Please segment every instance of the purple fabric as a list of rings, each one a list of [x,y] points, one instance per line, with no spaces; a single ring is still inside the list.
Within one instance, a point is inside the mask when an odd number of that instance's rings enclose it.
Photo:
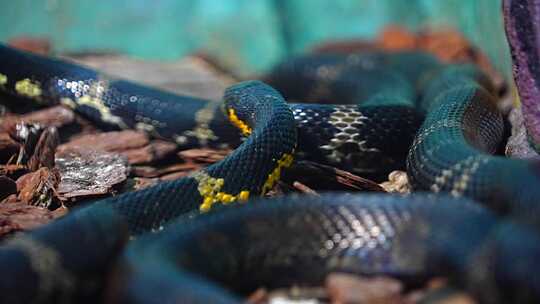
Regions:
[[[506,32],[512,55],[513,65],[513,74],[519,93],[522,106],[522,110],[529,139],[537,151],[540,150],[540,47],[539,43],[540,39],[540,0],[503,0],[503,7]]]

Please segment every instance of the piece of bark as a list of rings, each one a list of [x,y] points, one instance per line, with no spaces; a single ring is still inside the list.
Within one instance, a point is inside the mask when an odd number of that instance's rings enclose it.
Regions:
[[[12,194],[16,194],[17,192],[17,185],[15,181],[10,178],[6,176],[0,176],[0,202],[2,201],[10,195]]]
[[[10,203],[6,203],[0,204],[0,238],[4,237],[15,232],[27,230],[35,228],[45,224],[63,215],[65,212],[65,208],[59,208],[55,211],[51,211],[47,209],[34,206],[31,206],[21,202],[12,202]]]
[[[59,153],[63,153],[67,151],[78,151],[86,149],[91,149],[97,151],[113,152],[124,151],[131,149],[144,147],[146,145],[150,142],[148,137],[145,133],[131,130],[126,130],[124,131],[116,131],[85,135],[78,137],[68,142],[59,146],[57,150]]]
[[[387,277],[380,277],[366,278],[354,275],[341,273],[335,273],[329,275],[326,279],[325,284],[327,291],[332,303],[337,304],[394,304],[402,302],[402,298],[401,293],[403,289],[403,285],[398,280]]]
[[[8,196],[1,201],[0,200],[0,204],[6,203],[6,204],[10,203],[14,203],[19,202],[17,198],[17,194],[15,193]]]
[[[26,166],[29,159],[34,153],[35,147],[39,140],[41,135],[44,130],[42,126],[38,124],[17,123],[12,131],[11,136],[20,143],[22,144],[17,157],[16,164]]]
[[[174,143],[161,140],[153,140],[147,145],[143,147],[135,149],[131,149],[120,152],[126,156],[130,164],[146,164],[159,161],[164,159],[173,154],[177,149],[177,145]]]
[[[50,169],[54,168],[55,157],[55,153],[56,149],[60,142],[58,131],[55,127],[47,127],[41,134],[36,145],[32,154],[29,158],[27,162],[27,166],[30,171],[35,171],[42,167],[46,167]]]
[[[56,127],[45,127],[45,128],[38,124],[33,124],[19,123],[14,126],[14,135],[10,135],[19,142],[19,150],[15,162],[16,164],[26,166],[29,171],[34,171],[41,167],[46,167],[50,168],[54,167],[54,154],[60,140]]]
[[[84,135],[73,139],[57,148],[60,153],[72,150],[79,150],[89,148],[97,151],[114,152],[121,154],[126,157],[130,164],[145,164],[160,161],[174,154],[177,149],[177,145],[171,142],[160,140],[150,140],[146,133],[130,130],[90,134]]]
[[[54,206],[54,202],[58,199],[56,195],[56,189],[60,180],[60,176],[57,170],[43,167],[36,171],[24,175],[17,179],[18,200],[26,204],[46,208],[50,208]]]
[[[61,180],[57,191],[62,199],[69,199],[74,197],[100,195],[109,193],[115,185],[124,182],[127,178],[129,168],[126,158],[116,153],[91,150],[87,149],[77,150],[76,149],[56,153],[56,166],[59,170]]]
[[[48,108],[32,112],[22,115],[17,115],[13,114],[4,116],[0,125],[0,131],[9,131],[17,124],[21,123],[32,124],[38,124],[45,127],[55,127],[59,128],[72,123],[76,120],[73,111],[62,106],[55,106]]]

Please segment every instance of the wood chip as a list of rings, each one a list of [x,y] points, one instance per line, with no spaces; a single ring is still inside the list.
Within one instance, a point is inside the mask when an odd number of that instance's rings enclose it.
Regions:
[[[32,112],[22,115],[17,115],[13,114],[4,116],[0,124],[0,130],[5,132],[11,130],[15,125],[20,123],[33,124],[38,124],[44,127],[56,127],[58,128],[73,123],[75,119],[74,113],[70,110],[61,106],[56,106]]]
[[[102,195],[110,192],[114,186],[125,181],[128,174],[128,164],[126,158],[116,153],[110,153],[106,152],[84,149],[80,150],[72,150],[56,153],[56,166],[59,170],[61,181],[58,187],[58,192],[63,199],[83,196]]]
[[[72,150],[75,151],[83,149],[91,149],[96,151],[115,152],[125,156],[130,164],[147,164],[163,160],[170,156],[174,155],[177,149],[177,144],[161,140],[154,140],[150,141],[149,137],[145,133],[131,130],[117,131],[84,135],[71,140],[57,148],[60,153]]]
[[[52,206],[57,198],[56,193],[56,189],[60,180],[60,176],[57,170],[43,167],[36,171],[24,175],[17,179],[18,200],[26,204],[44,208],[48,208]]]
[[[56,209],[59,211],[51,211],[47,209],[34,206],[31,206],[21,202],[14,202],[12,203],[6,203],[0,204],[0,239],[15,232],[36,228],[49,222],[61,216],[65,213],[65,208]]]
[[[337,304],[392,304],[401,303],[401,294],[403,287],[399,281],[391,278],[381,277],[366,278],[354,275],[341,273],[336,273],[328,275],[325,284],[327,291],[332,303]]]
[[[54,167],[56,146],[57,147],[60,142],[59,135],[55,127],[47,127],[40,135],[38,141],[34,148],[32,153],[27,162],[27,166],[30,171],[35,171],[42,167],[52,168]]]
[[[62,153],[66,151],[78,151],[91,148],[92,150],[97,151],[113,152],[124,151],[131,149],[144,147],[146,145],[150,142],[148,137],[145,133],[131,130],[126,130],[124,131],[116,131],[85,135],[76,138],[58,147],[58,152]]]
[[[15,126],[11,135],[15,139],[21,144],[21,149],[20,149],[17,157],[16,164],[22,165],[26,166],[27,162],[34,153],[35,147],[39,140],[41,135],[44,130],[41,125],[37,124],[18,123]]]
[[[161,140],[153,140],[147,145],[141,148],[127,150],[120,152],[125,156],[126,156],[130,164],[146,164],[159,161],[164,159],[169,156],[174,155],[177,149],[177,144]]]

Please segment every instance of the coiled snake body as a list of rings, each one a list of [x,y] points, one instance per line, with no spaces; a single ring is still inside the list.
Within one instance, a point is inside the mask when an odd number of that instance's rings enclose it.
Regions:
[[[412,53],[306,57],[290,61],[277,68],[265,79],[278,90],[255,80],[233,86],[226,90],[223,105],[190,97],[178,96],[102,75],[76,65],[28,54],[2,46],[0,50],[0,87],[3,92],[44,103],[62,103],[98,121],[121,128],[137,128],[174,141],[181,146],[201,145],[216,146],[239,143],[228,121],[247,137],[232,154],[222,161],[188,177],[97,202],[47,226],[6,242],[0,250],[1,270],[0,293],[7,303],[74,301],[108,294],[111,301],[127,302],[237,303],[236,295],[263,285],[318,284],[328,272],[339,270],[363,274],[386,274],[414,280],[440,274],[451,276],[485,302],[532,301],[540,296],[540,282],[528,276],[528,271],[539,268],[540,241],[536,235],[538,208],[536,202],[540,183],[537,164],[491,156],[502,140],[503,122],[495,104],[495,91],[487,78],[473,66],[446,66],[427,55]],[[284,197],[270,201],[249,199],[268,192],[297,153],[301,157],[318,160],[376,177],[407,164],[408,175],[416,189],[472,198],[496,213],[466,199],[417,195],[405,198],[395,196],[328,194],[318,197]],[[286,104],[278,89],[288,98],[317,102],[330,99],[346,106]],[[105,281],[105,273],[114,268],[116,273]],[[499,215],[510,215],[513,222],[499,219]],[[428,115],[417,133],[423,112]],[[190,213],[212,212],[191,218]],[[235,202],[235,207],[213,208]],[[124,248],[128,235],[135,239]]]

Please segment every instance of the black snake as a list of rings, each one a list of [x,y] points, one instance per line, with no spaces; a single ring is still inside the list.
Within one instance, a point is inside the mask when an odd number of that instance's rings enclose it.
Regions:
[[[237,296],[260,286],[281,286],[293,284],[319,284],[327,273],[338,270],[364,274],[386,274],[412,281],[436,275],[448,275],[484,302],[517,303],[539,299],[540,281],[527,274],[537,269],[540,242],[537,235],[539,164],[491,156],[503,138],[503,120],[496,108],[496,93],[488,78],[473,65],[443,65],[430,56],[418,53],[331,55],[293,59],[275,69],[265,80],[277,89],[257,81],[244,82],[226,89],[223,105],[186,96],[178,96],[98,74],[90,69],[0,46],[0,87],[5,93],[47,104],[59,102],[110,126],[142,129],[153,135],[173,140],[183,147],[198,145],[216,146],[239,143],[231,123],[247,137],[227,159],[185,178],[95,202],[43,228],[7,241],[0,250],[1,269],[0,294],[6,303],[81,301],[106,295],[111,302],[238,303]],[[318,197],[282,197],[270,201],[250,199],[268,191],[280,177],[281,171],[292,163],[294,156],[326,162],[375,177],[406,165],[414,188],[473,198],[496,213],[464,199],[416,195],[406,198],[393,196],[328,194]],[[330,100],[344,105],[287,104],[278,91],[293,99],[317,102]],[[500,220],[499,215],[511,215],[510,220]]]

